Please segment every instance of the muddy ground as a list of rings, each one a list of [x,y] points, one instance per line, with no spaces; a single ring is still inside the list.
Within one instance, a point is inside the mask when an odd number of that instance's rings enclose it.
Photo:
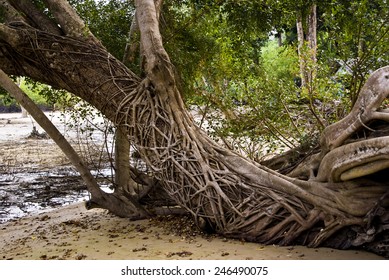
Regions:
[[[198,231],[189,217],[167,217],[138,221],[132,221],[114,216],[104,210],[96,209],[86,210],[83,202],[88,196],[81,181],[62,153],[50,139],[26,139],[35,124],[29,118],[21,119],[19,114],[0,114],[0,243],[0,259],[33,259],[90,259],[94,260],[153,259],[236,259],[242,260],[256,259],[383,259],[376,255],[362,251],[345,250],[341,251],[328,248],[308,248],[300,246],[283,247],[250,243],[238,240],[226,239],[220,236],[204,234]],[[62,130],[60,119],[53,116],[54,123]]]

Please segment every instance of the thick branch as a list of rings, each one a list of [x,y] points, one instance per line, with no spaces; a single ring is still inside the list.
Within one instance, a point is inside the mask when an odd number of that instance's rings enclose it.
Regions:
[[[10,0],[10,1],[14,7],[15,7],[25,15],[35,26],[43,31],[44,31],[57,35],[62,35],[61,29],[41,11],[31,2],[33,1],[25,0]]]
[[[84,38],[92,41],[95,43],[99,43],[99,42],[90,31],[83,21],[76,12],[67,1],[59,0],[44,0],[44,1],[51,12],[56,19],[61,28],[67,36],[78,38]]]
[[[138,20],[143,23],[139,26],[141,34],[141,41],[143,48],[143,54],[146,60],[145,69],[146,73],[149,75],[151,80],[160,82],[165,81],[169,83],[174,82],[174,75],[171,68],[170,60],[162,44],[162,38],[159,32],[159,23],[157,15],[157,10],[153,0],[147,0],[143,1],[136,1],[136,4]],[[166,84],[164,83],[156,83],[157,88],[161,84]]]

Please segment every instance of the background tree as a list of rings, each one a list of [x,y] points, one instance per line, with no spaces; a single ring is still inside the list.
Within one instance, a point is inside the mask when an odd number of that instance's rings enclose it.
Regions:
[[[338,1],[334,0],[325,5],[322,10],[322,31],[319,35],[320,47],[320,52],[322,59],[336,71],[340,74],[337,78],[341,79],[345,86],[344,93],[350,98],[351,104],[354,104],[359,95],[361,89],[368,76],[373,70],[388,64],[389,60],[388,53],[389,27],[388,26],[389,13],[386,1]]]

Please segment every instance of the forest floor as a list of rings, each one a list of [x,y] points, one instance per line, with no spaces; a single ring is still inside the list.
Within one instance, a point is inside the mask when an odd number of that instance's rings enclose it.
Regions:
[[[89,259],[93,260],[156,259],[195,259],[199,260],[208,259],[221,260],[225,259],[244,260],[252,259],[285,260],[300,259],[304,260],[322,259],[326,260],[339,259],[351,260],[382,259],[378,256],[364,251],[344,250],[336,250],[329,248],[309,248],[301,246],[290,246],[284,247],[251,243],[239,240],[227,239],[221,236],[201,233],[193,224],[189,217],[160,217],[148,220],[134,221],[114,216],[105,210],[99,209],[86,210],[82,201],[86,199],[86,194],[76,188],[83,184],[73,172],[66,158],[51,140],[43,139],[25,139],[32,130],[33,122],[28,118],[20,118],[20,114],[0,114],[0,197],[3,216],[15,212],[8,209],[17,200],[20,211],[10,219],[0,219],[0,259],[28,260],[51,259]],[[55,193],[60,196],[65,195],[62,191],[66,188],[80,195],[64,200],[48,197],[45,193]],[[43,201],[33,204],[31,196],[44,196]],[[26,203],[24,199],[34,206],[31,210],[19,206]],[[16,193],[21,190],[21,196],[14,196],[8,192],[11,188]],[[61,126],[59,118],[56,118],[56,125]],[[32,188],[36,188],[34,192],[28,192]],[[38,192],[39,187],[43,192]]]

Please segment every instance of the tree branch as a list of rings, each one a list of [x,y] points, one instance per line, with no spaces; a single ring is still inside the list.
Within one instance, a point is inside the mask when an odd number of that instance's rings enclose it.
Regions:
[[[51,12],[56,19],[61,28],[67,36],[79,38],[85,38],[94,42],[95,43],[99,42],[90,31],[88,27],[85,25],[84,21],[80,18],[76,12],[67,1],[59,0],[44,0],[44,1]]]
[[[143,23],[139,27],[141,35],[141,43],[143,47],[143,54],[145,58],[145,70],[152,80],[164,81],[170,83],[175,81],[173,71],[171,68],[171,63],[169,57],[164,48],[162,42],[162,38],[159,29],[158,12],[154,2],[154,0],[149,0],[139,1],[139,0],[135,2],[137,11],[138,21]],[[161,84],[165,86],[165,83]]]
[[[63,34],[60,28],[41,11],[30,1],[26,0],[9,0],[15,8],[23,13],[32,23],[32,25],[34,25],[38,28],[44,31],[57,35],[63,35]]]

